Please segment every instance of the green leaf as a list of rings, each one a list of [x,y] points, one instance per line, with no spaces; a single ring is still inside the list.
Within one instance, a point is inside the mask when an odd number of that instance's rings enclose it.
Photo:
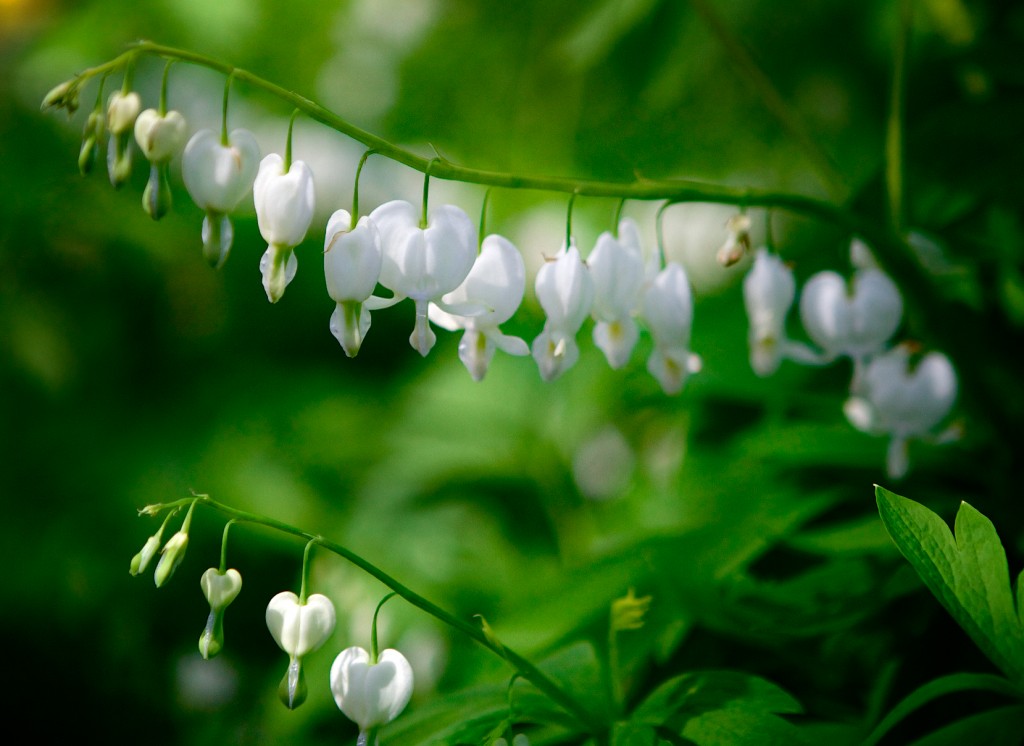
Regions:
[[[1017,705],[991,710],[962,719],[913,742],[910,746],[962,746],[966,744],[985,744],[985,746],[1018,746],[1024,729],[1024,707]]]
[[[1017,699],[1021,694],[1011,683],[1001,677],[985,674],[959,673],[936,679],[925,684],[900,701],[870,733],[860,746],[873,746],[897,724],[914,711],[935,699],[955,693],[970,690],[986,690]]]
[[[802,712],[801,705],[790,695],[769,681],[742,672],[726,671],[690,672],[668,680],[651,693],[634,711],[631,721],[634,725],[666,726],[655,730],[659,733],[667,729],[700,746],[743,744],[763,746],[767,744],[794,744],[802,742],[799,731],[793,724],[777,716],[781,714],[798,714]]]
[[[992,523],[967,503],[962,503],[955,522],[955,540],[946,523],[926,507],[876,486],[876,498],[881,518],[893,540],[929,589],[978,646],[1009,678],[1019,683],[1024,682],[1024,630],[1014,605],[1005,553]]]
[[[782,719],[769,714],[754,712],[742,708],[729,707],[708,712],[690,720],[681,735],[701,746],[792,746],[805,742],[796,726]]]

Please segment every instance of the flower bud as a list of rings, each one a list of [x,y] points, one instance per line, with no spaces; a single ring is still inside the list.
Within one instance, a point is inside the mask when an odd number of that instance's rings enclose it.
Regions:
[[[44,98],[41,105],[41,110],[46,110],[52,108],[65,108],[68,112],[69,116],[73,115],[78,108],[78,83],[77,78],[60,83],[49,91]]]
[[[159,532],[148,538],[141,550],[132,558],[130,565],[130,574],[136,576],[145,571],[152,559],[156,554],[160,544],[162,532],[162,526]]]
[[[172,196],[167,173],[168,169],[167,162],[154,162],[151,166],[150,175],[143,193],[142,202],[144,209],[153,220],[158,220],[164,216],[170,208],[172,201]]]
[[[83,131],[83,139],[78,161],[80,172],[83,176],[91,172],[96,160],[99,141],[103,137],[105,128],[105,120],[103,112],[98,110],[90,113]]]
[[[183,531],[177,531],[167,542],[164,546],[154,574],[156,587],[162,587],[171,577],[184,558],[188,542],[188,534]]]
[[[407,705],[411,697],[413,686],[413,672],[406,658],[395,649],[387,649],[381,652],[376,662],[371,662],[369,653],[361,647],[348,647],[337,656],[332,666],[330,675],[331,689],[337,706],[347,717],[358,725],[361,733],[385,725],[395,719]]]

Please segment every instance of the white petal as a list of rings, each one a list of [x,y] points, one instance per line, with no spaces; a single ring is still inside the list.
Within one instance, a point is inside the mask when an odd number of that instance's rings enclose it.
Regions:
[[[275,595],[268,605],[266,615],[267,626],[280,648],[293,657],[300,658],[317,649],[331,636],[335,623],[335,611],[331,601],[319,593],[309,596],[305,605],[301,605],[296,594],[286,591]]]
[[[213,611],[226,607],[236,598],[242,588],[242,579],[240,573],[235,569],[229,569],[222,574],[217,568],[209,568],[201,577],[201,588]]]
[[[532,355],[537,363],[542,379],[546,381],[555,380],[578,361],[579,355],[579,350],[573,335],[559,329],[546,325],[543,331],[534,341],[532,345]]]
[[[750,326],[752,338],[761,339],[769,338],[780,340],[785,338],[785,320],[795,297],[795,281],[791,270],[780,259],[763,248],[758,250],[751,268],[745,277],[743,287],[744,300]]]
[[[568,251],[560,252],[556,260],[547,262],[539,269],[535,282],[536,295],[552,326],[574,336],[581,326],[589,313],[593,302],[594,292],[593,281],[575,246],[571,246]]]
[[[598,237],[595,248],[588,257],[587,263],[594,285],[594,297],[592,312],[596,319],[609,322],[626,317],[636,309],[644,282],[644,263],[639,251],[628,248],[608,232],[604,232]]]
[[[207,129],[196,132],[186,146],[182,161],[182,176],[189,193],[200,208],[226,214],[232,211],[253,186],[259,163],[259,146],[254,136],[246,130],[238,129],[229,134],[229,146],[221,146],[219,136]]]
[[[382,264],[382,257],[379,234],[374,224],[364,215],[353,230],[349,232],[350,216],[346,210],[338,210],[331,216],[326,230],[324,255],[325,277],[328,293],[337,303],[348,301],[364,302],[371,296],[379,278]]]
[[[315,194],[312,172],[303,161],[294,161],[286,173],[282,159],[277,153],[271,153],[262,160],[253,188],[255,209],[261,234],[267,243],[285,246],[295,246],[302,242],[311,222],[315,205]]]
[[[413,673],[410,665],[403,655],[396,650],[388,649],[381,652],[377,663],[371,665],[367,651],[358,647],[350,647],[340,653],[332,665],[330,676],[331,690],[337,705],[342,712],[359,726],[361,732],[390,723],[405,708],[411,697],[413,685]]]
[[[593,338],[596,345],[604,354],[611,369],[620,369],[626,365],[639,338],[639,330],[635,321],[631,318],[627,317],[612,321],[599,321],[594,325]]]

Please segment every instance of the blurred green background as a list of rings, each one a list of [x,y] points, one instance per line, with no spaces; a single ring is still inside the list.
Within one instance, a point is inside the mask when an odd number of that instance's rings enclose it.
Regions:
[[[344,646],[369,643],[369,615],[384,590],[335,558],[316,554],[314,586],[334,599],[340,620],[333,640],[309,661],[310,699],[302,709],[288,713],[274,695],[286,662],[262,622],[271,595],[297,586],[302,544],[252,527],[235,528],[228,556],[246,585],[227,615],[227,649],[208,664],[195,649],[208,610],[196,581],[217,559],[222,517],[199,511],[186,562],[164,590],[127,573],[129,559],[157,526],[135,510],[196,491],[333,537],[462,617],[482,613],[505,640],[540,658],[572,639],[602,639],[608,604],[631,587],[654,598],[647,632],[631,638],[624,655],[632,697],[680,670],[729,667],[767,677],[799,698],[813,721],[855,734],[877,708],[942,672],[992,668],[925,592],[885,536],[874,510],[872,483],[884,482],[884,442],[853,431],[840,412],[851,372],[845,362],[814,371],[788,364],[768,380],[749,369],[740,283],[746,264],[726,272],[713,262],[730,209],[690,204],[666,212],[666,252],[686,265],[697,296],[693,346],[705,365],[679,398],[665,397],[645,369],[646,338],[625,371],[610,371],[584,326],[581,363],[554,384],[542,383],[531,360],[498,355],[483,383],[473,384],[456,357],[457,336],[443,333],[427,360],[408,347],[413,312],[405,305],[378,314],[359,358],[349,361],[330,334],[318,243],[329,212],[349,205],[359,146],[308,120],[296,125],[295,152],[317,173],[318,217],[299,253],[299,274],[278,306],[268,305],[256,271],[262,244],[250,204],[237,214],[233,256],[220,272],[201,261],[200,214],[174,174],[175,207],[158,225],[140,210],[146,165],[137,163],[132,183],[114,192],[100,168],[83,180],[75,165],[82,126],[96,91],[89,85],[74,120],[38,109],[51,86],[145,38],[216,56],[320,102],[354,123],[412,149],[478,168],[615,180],[676,177],[796,191],[880,211],[883,140],[897,15],[895,2],[730,2],[713,11],[766,74],[807,139],[783,125],[699,3],[653,0],[547,2],[198,0],[0,0],[0,489],[4,504],[2,639],[8,643],[8,709],[44,741],[86,732],[113,743],[327,743],[356,737],[326,688],[330,660]],[[967,425],[963,442],[942,448],[914,445],[910,477],[891,487],[949,516],[963,498],[996,521],[1015,570],[1021,568],[1021,326],[1024,322],[1024,56],[1024,8],[1018,3],[920,0],[907,73],[907,224],[936,238],[946,255],[933,279],[963,324],[936,330],[925,312],[910,314],[900,335],[952,353],[964,383],[956,415]],[[462,717],[454,691],[483,691],[500,705],[508,672],[485,653],[397,600],[385,610],[384,644],[402,647],[417,669],[417,694],[393,743],[416,740]],[[495,190],[489,227],[514,239],[533,270],[563,240],[564,197]],[[847,272],[849,234],[781,212],[774,217],[776,243],[801,280],[825,266]],[[218,125],[222,77],[180,64],[171,72],[170,105],[185,112],[192,129]],[[255,131],[265,152],[283,149],[289,109],[239,83],[234,90],[230,123]],[[422,177],[374,157],[363,172],[363,210],[395,197],[417,201]],[[578,199],[573,226],[584,250],[613,222],[614,200]],[[430,195],[478,215],[483,189],[435,182]],[[531,292],[506,331],[533,340],[544,319]],[[145,106],[156,105],[162,63],[147,58],[135,78]],[[631,203],[625,208],[653,242],[655,206]],[[991,354],[957,359],[967,337]],[[764,212],[753,212],[756,240],[763,238]]]

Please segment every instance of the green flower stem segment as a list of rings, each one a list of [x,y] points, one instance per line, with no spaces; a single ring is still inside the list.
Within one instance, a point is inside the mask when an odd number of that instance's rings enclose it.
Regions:
[[[593,734],[602,733],[607,727],[578,702],[574,697],[522,656],[485,634],[481,628],[455,616],[418,594],[344,546],[272,518],[233,508],[204,495],[196,498],[187,498],[169,503],[147,506],[142,512],[149,515],[156,515],[165,510],[175,510],[190,503],[201,503],[217,510],[238,522],[253,523],[308,540],[307,549],[313,543],[347,560],[388,587],[408,602],[479,643],[508,662],[521,676],[576,718],[583,727]]]
[[[221,549],[219,570],[222,574],[228,569],[226,560],[227,554],[227,544],[230,527],[237,522],[235,519],[230,519],[225,525],[222,536],[222,545]]]
[[[303,562],[301,576],[301,581],[299,597],[299,603],[304,605],[307,601],[307,591],[309,583],[309,577],[311,564],[309,560],[310,553],[313,545],[319,542],[318,538],[310,538],[305,547],[303,555]]]
[[[397,594],[393,590],[381,600],[375,610],[372,621],[371,634],[370,666],[378,664],[378,645],[377,622],[379,613],[384,604]]]
[[[378,151],[369,148],[361,157],[356,170],[353,192],[353,198],[351,216],[349,231],[354,231],[358,223],[359,215],[359,182],[362,170],[368,158]]]
[[[572,215],[575,202],[578,192],[574,191],[570,196],[567,209],[565,248],[567,252],[572,245]]]
[[[167,112],[167,101],[168,79],[170,69],[175,62],[173,59],[166,62],[162,77],[159,104],[159,114],[162,116],[166,116]]]
[[[297,107],[291,115],[289,122],[284,159],[283,169],[286,174],[290,169],[292,162],[292,150],[293,130],[295,121],[301,112]]]
[[[227,122],[228,120],[228,110],[231,87],[236,73],[231,69],[227,74],[223,95],[222,106],[222,124],[220,145],[224,147],[230,147]]]

